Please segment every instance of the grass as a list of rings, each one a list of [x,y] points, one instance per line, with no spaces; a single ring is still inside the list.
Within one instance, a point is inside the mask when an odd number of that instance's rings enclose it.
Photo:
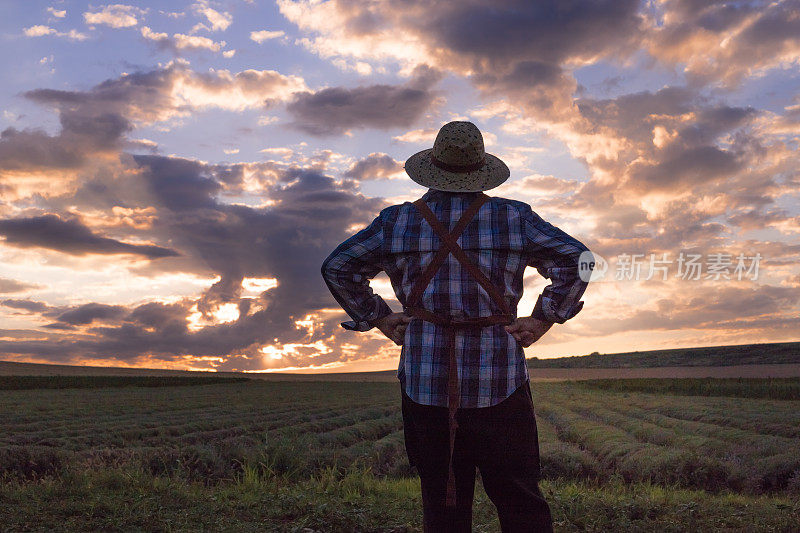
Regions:
[[[777,400],[800,400],[800,378],[659,378],[657,379],[618,379],[588,380],[576,382],[579,386],[607,391],[620,392],[641,392],[659,394],[690,395],[695,396],[724,396],[746,398],[759,398]]]
[[[42,530],[167,531],[225,530],[248,531],[421,531],[419,482],[405,455],[398,385],[385,383],[308,382],[270,382],[253,380],[196,386],[125,387],[7,390],[0,392],[0,529],[11,531]],[[799,401],[725,396],[699,396],[654,389],[600,388],[584,383],[532,383],[542,457],[543,489],[551,503],[558,531],[789,531],[800,522],[800,408]],[[494,508],[478,482],[476,489],[474,531],[499,531]],[[734,389],[763,388],[762,380],[742,381]],[[680,379],[682,390],[711,386],[703,379],[691,384]]]
[[[800,364],[800,342],[785,342],[726,346],[719,346],[655,350],[607,354],[593,353],[588,355],[543,359],[534,357],[527,360],[529,368],[640,368],[680,366],[715,366],[773,364]]]
[[[382,479],[365,470],[336,471],[328,468],[302,482],[249,470],[233,481],[213,486],[131,470],[107,469],[72,473],[58,478],[23,484],[12,482],[0,486],[0,521],[5,531],[53,530],[66,531],[201,531],[300,531],[306,528],[322,532],[421,532],[421,500],[417,478]],[[541,488],[552,508],[556,531],[793,531],[800,518],[800,503],[794,498],[716,494],[644,483],[630,484],[613,481],[600,486],[576,481],[542,481]],[[499,532],[496,511],[479,483],[473,510],[473,532]]]
[[[243,377],[163,376],[93,376],[51,375],[47,376],[37,375],[30,375],[26,376],[0,376],[0,390],[56,389],[78,389],[113,387],[164,387],[201,385],[247,381],[251,378]]]

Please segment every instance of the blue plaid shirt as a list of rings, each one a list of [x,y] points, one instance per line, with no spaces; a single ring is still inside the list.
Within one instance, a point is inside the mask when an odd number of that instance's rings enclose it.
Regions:
[[[529,265],[553,282],[543,290],[534,307],[533,317],[562,324],[581,310],[583,302],[579,300],[588,284],[579,277],[578,256],[588,249],[584,244],[542,219],[524,202],[491,196],[459,237],[458,243],[503,295],[515,316],[523,290],[523,272]],[[381,271],[386,271],[399,302],[404,305],[415,280],[430,262],[441,242],[410,201],[383,209],[373,222],[338,246],[322,264],[322,275],[333,296],[353,320],[341,323],[346,330],[365,331],[373,327],[369,322],[394,312],[370,287],[368,281]],[[501,402],[529,378],[523,348],[501,325],[482,328],[456,330],[456,349],[459,365],[461,408],[487,407]],[[416,402],[427,405],[447,406],[448,357],[444,327],[414,318],[407,326],[397,376],[409,397]],[[424,292],[420,305],[440,315],[462,318],[485,316],[501,312],[483,289],[450,254]],[[450,230],[475,197],[475,193],[451,193],[431,189],[422,197],[437,218]]]

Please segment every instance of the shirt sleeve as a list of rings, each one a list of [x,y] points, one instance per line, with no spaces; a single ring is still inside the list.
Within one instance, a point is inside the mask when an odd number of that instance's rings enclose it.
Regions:
[[[579,259],[581,254],[590,250],[583,243],[556,227],[545,221],[528,207],[524,213],[524,236],[525,248],[528,253],[528,265],[536,268],[539,274],[552,281],[539,296],[531,316],[548,322],[563,323],[576,315],[583,307],[584,302],[580,300],[588,284],[590,271],[582,279],[579,269]]]
[[[343,328],[356,331],[366,331],[375,326],[369,322],[393,313],[391,309],[379,295],[375,294],[369,284],[369,280],[383,270],[381,263],[381,253],[383,237],[381,216],[378,216],[371,224],[343,242],[326,258],[322,265],[321,272],[328,288],[336,300],[353,320],[340,323]]]

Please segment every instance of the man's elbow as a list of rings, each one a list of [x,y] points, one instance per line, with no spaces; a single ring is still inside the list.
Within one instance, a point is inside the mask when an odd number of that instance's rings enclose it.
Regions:
[[[333,275],[333,269],[332,265],[333,253],[324,260],[321,266],[320,271],[323,279],[328,280],[332,280],[334,276]]]

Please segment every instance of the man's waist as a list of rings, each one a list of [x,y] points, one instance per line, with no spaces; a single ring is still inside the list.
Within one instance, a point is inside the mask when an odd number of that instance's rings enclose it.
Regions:
[[[405,307],[404,313],[414,318],[434,323],[441,326],[458,328],[481,327],[485,327],[497,325],[507,325],[512,323],[516,317],[512,315],[500,313],[486,316],[470,317],[455,313],[451,314],[431,311],[421,307]]]

